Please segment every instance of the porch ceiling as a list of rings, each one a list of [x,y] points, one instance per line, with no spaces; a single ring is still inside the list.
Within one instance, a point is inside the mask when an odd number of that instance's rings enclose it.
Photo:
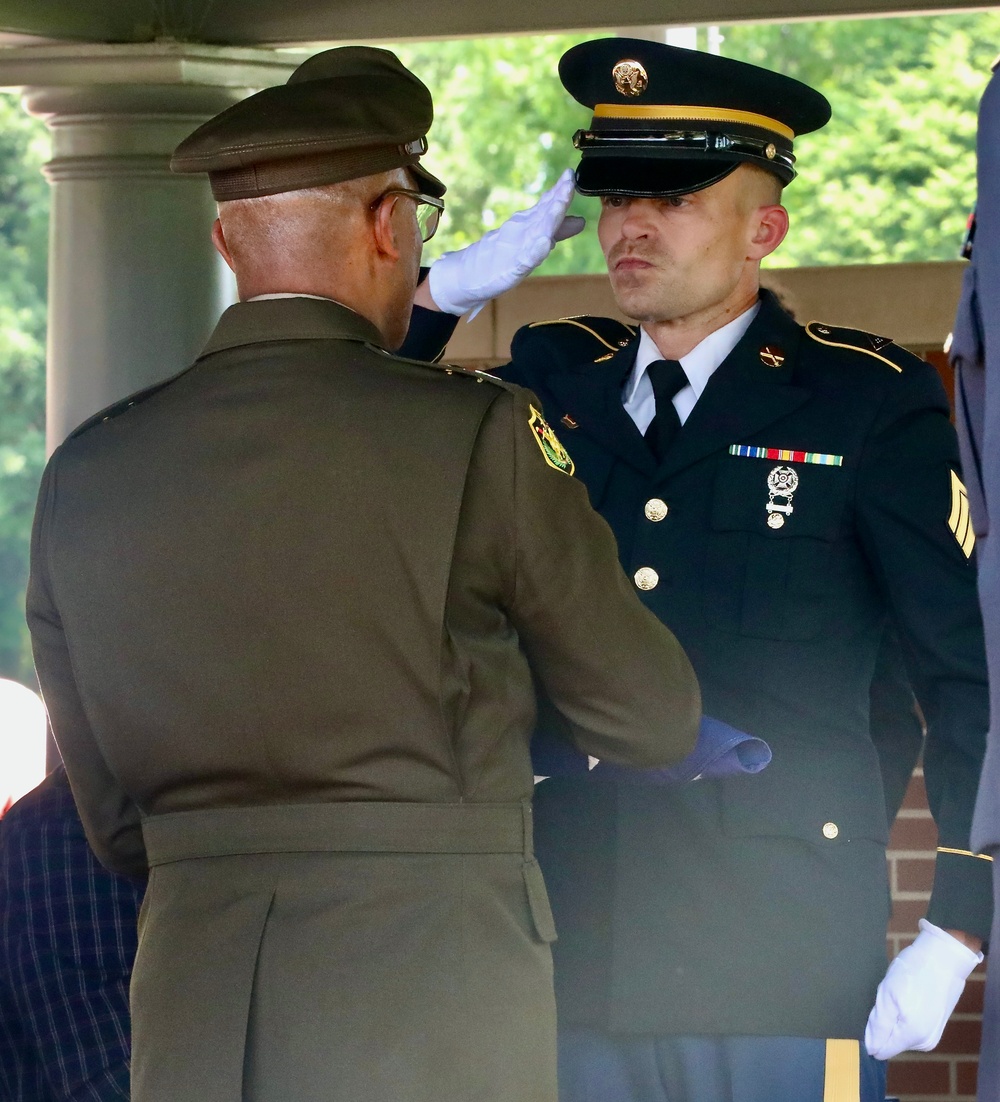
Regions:
[[[420,4],[398,0],[218,0],[44,0],[3,0],[0,12],[0,44],[23,45],[30,41],[142,42],[160,36],[231,45],[284,45],[363,40],[395,40],[460,35],[552,31],[681,23],[715,23],[947,11],[985,7],[965,0],[682,0],[620,0],[612,6],[590,0],[508,0],[503,4],[449,0],[424,0]]]

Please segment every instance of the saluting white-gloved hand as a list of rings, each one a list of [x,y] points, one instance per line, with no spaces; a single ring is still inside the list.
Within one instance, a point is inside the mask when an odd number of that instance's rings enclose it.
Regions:
[[[875,1005],[870,1014],[865,1031],[865,1043],[868,1053],[877,1059],[886,1060],[906,1050],[930,1051],[938,1044],[948,1020],[964,988],[967,977],[983,958],[983,954],[972,950],[941,928],[921,918],[918,937],[893,960],[877,990]]]
[[[535,269],[549,254],[555,242],[574,236],[584,228],[585,219],[565,215],[574,195],[574,173],[568,168],[552,188],[545,192],[533,207],[515,214],[495,230],[489,232],[479,241],[459,251],[445,254],[431,265],[428,277],[430,294],[438,308],[445,313],[460,315],[472,310],[474,316],[488,301],[515,286]]]

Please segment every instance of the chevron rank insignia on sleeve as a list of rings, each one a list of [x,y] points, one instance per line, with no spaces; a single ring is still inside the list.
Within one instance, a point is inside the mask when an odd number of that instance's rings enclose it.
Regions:
[[[951,471],[951,489],[952,505],[947,524],[967,559],[971,556],[975,543],[975,534],[972,526],[969,502],[966,488],[956,473]]]

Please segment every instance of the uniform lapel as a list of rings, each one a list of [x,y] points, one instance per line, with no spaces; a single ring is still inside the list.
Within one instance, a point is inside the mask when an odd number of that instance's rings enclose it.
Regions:
[[[638,336],[608,358],[552,371],[545,380],[558,405],[550,407],[548,403],[546,411],[558,428],[558,418],[567,413],[576,423],[579,431],[588,435],[604,448],[647,475],[655,474],[656,462],[638,429],[622,405],[622,386],[634,362],[639,339]]]
[[[794,411],[808,399],[809,391],[792,383],[802,330],[778,305],[769,292],[763,291],[760,311],[739,343],[713,375],[660,467],[660,476],[671,475],[713,453],[739,443]],[[780,366],[774,366],[776,359],[781,359]]]

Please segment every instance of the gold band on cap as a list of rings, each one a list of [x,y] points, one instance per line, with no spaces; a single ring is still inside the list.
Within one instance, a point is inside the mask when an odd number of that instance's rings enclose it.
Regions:
[[[594,110],[595,117],[605,118],[708,121],[754,126],[771,131],[790,140],[794,139],[794,131],[784,124],[772,118],[751,112],[702,106],[637,104],[596,104]]]

